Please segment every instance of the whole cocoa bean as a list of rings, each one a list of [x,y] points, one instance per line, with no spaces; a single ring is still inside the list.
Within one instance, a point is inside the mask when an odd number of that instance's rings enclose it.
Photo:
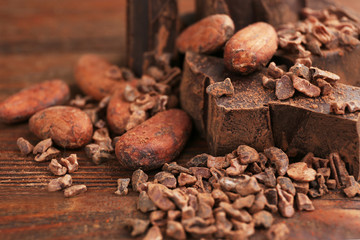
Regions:
[[[224,53],[224,57],[225,65],[229,70],[243,74],[248,74],[256,70],[261,66],[265,66],[273,56],[277,49],[278,43],[278,39],[277,34],[274,28],[270,25],[266,23],[262,22],[257,22],[246,27],[235,33],[225,45]]]
[[[166,111],[160,112],[155,115],[141,124],[122,135],[117,142],[115,148],[116,156],[119,161],[125,168],[132,169],[136,169],[140,168],[144,170],[155,169],[172,160],[178,155],[183,148],[191,132],[191,121],[188,115],[184,111],[177,109],[172,109]]]
[[[75,78],[78,86],[85,94],[89,95],[95,99],[100,100],[104,98],[105,96],[112,95],[116,89],[124,89],[129,82],[125,81],[122,75],[121,69],[111,64],[100,56],[88,54],[81,57],[77,63],[75,70]]]
[[[29,121],[29,125],[30,131],[34,133],[38,137],[42,139],[50,138],[58,145],[65,148],[77,148],[82,146],[88,143],[91,139],[93,131],[92,123],[90,119],[86,113],[77,108],[65,106],[54,106],[56,107],[51,107],[38,112],[31,117]]]
[[[55,105],[59,105],[64,103],[68,100],[70,95],[70,91],[68,85],[64,81],[56,79],[57,80],[52,80],[43,82],[22,90],[4,100],[0,105],[0,121],[7,123],[11,123],[20,122],[26,120],[34,114],[39,111],[48,107]]]
[[[212,15],[201,20],[190,26],[181,33],[177,39],[176,43],[177,47],[180,52],[184,53],[189,50],[194,52],[201,53],[211,53],[217,50],[224,45],[227,40],[233,35],[234,31],[234,24],[232,20],[228,15],[222,14],[215,14],[217,15]]]
[[[130,102],[125,101],[123,95],[123,91],[119,90],[117,90],[111,98],[107,108],[107,122],[110,128],[115,134],[119,134],[120,135],[124,133],[131,114],[130,109]]]

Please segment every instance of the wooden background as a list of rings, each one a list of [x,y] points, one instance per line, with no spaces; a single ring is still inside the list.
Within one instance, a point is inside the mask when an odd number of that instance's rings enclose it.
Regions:
[[[29,131],[26,123],[14,125],[0,124],[0,239],[122,239],[131,237],[123,227],[123,220],[128,217],[147,217],[136,211],[136,194],[132,192],[127,196],[119,197],[114,194],[117,177],[131,177],[131,172],[123,171],[115,159],[96,167],[81,151],[63,152],[64,157],[73,152],[79,155],[80,170],[72,175],[75,184],[87,184],[89,191],[82,195],[68,200],[63,197],[62,192],[48,193],[45,188],[49,180],[54,178],[47,169],[47,163],[36,163],[29,157],[22,157],[16,146],[16,138],[23,136],[35,144],[38,140]],[[60,0],[0,0],[0,101],[22,88],[47,79],[61,78],[74,86],[73,69],[74,63],[82,54],[90,52],[99,54],[120,65],[125,64],[125,8],[125,0]],[[309,213],[297,213],[294,218],[286,221],[291,229],[291,239],[341,239],[360,238],[360,198],[350,200],[344,199],[342,194],[334,193],[314,202],[317,211]],[[194,133],[185,150],[177,161],[183,163],[196,154],[207,151],[206,143]],[[182,13],[190,11],[195,7],[192,0],[181,0],[179,8]],[[352,8],[360,11],[360,1],[345,0],[342,4],[351,4]],[[256,239],[265,239],[261,231],[252,238]],[[278,217],[276,221],[285,221],[285,219]]]

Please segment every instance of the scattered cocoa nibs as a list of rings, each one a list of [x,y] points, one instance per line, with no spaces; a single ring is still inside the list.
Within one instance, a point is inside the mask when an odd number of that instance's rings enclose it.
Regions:
[[[132,112],[129,118],[127,125],[125,126],[125,130],[128,131],[144,122],[148,117],[146,112],[143,110],[137,110],[133,112]]]
[[[114,65],[110,66],[105,72],[105,76],[109,78],[117,80],[119,79],[123,79],[122,73],[120,68]]]
[[[316,179],[318,183],[319,187],[318,190],[321,196],[322,196],[328,193],[328,189],[326,185],[326,181],[323,175],[318,173],[316,175]]]
[[[33,153],[34,155],[43,153],[51,147],[53,143],[51,138],[46,139],[41,141],[37,144],[35,146],[33,149]]]
[[[93,124],[94,124],[99,120],[98,113],[98,109],[84,109],[83,112],[85,112],[88,116],[90,119],[92,123]]]
[[[153,226],[150,228],[149,229],[147,233],[143,239],[144,240],[162,240],[163,238],[160,228],[157,226]]]
[[[271,62],[268,66],[267,70],[267,74],[271,77],[277,79],[277,78],[281,78],[282,75],[284,75],[284,71],[281,68],[277,67],[275,63],[273,62]]]
[[[272,78],[265,75],[262,75],[262,83],[263,87],[274,90],[276,86],[276,80]]]
[[[48,191],[51,192],[57,191],[63,189],[72,185],[72,177],[68,174],[65,175],[65,176],[54,179],[49,182],[48,187]]]
[[[77,159],[77,155],[75,154],[71,154],[71,155],[65,158],[61,158],[60,160],[60,164],[66,167],[69,173],[72,173],[78,170],[79,165]]]
[[[270,228],[274,220],[272,214],[270,212],[263,210],[258,212],[253,215],[253,220],[255,224],[256,227],[259,227]]]
[[[245,197],[240,197],[236,199],[233,203],[233,207],[236,209],[250,208],[253,204],[255,200],[255,195],[249,195]]]
[[[320,78],[328,82],[333,86],[335,86],[338,80],[339,82],[340,78],[340,77],[334,73],[330,72],[314,67],[310,67],[310,70],[312,74],[313,79],[317,79]]]
[[[147,194],[146,191],[141,191],[139,195],[137,206],[137,209],[144,213],[156,210],[157,209],[155,205],[151,200]]]
[[[64,196],[67,197],[71,197],[76,196],[87,191],[87,189],[86,185],[74,185],[70,187],[65,189],[64,192]]]
[[[199,201],[198,205],[197,216],[200,217],[204,219],[208,219],[213,218],[213,212],[212,208],[209,204]]]
[[[89,158],[97,165],[98,165],[107,160],[114,158],[114,157],[110,150],[102,147],[100,145],[96,144],[89,144],[85,146],[85,152],[88,158]]]
[[[166,225],[166,220],[167,222],[166,216],[166,212],[161,210],[155,210],[157,211],[152,211],[149,216],[150,223],[155,226],[157,226],[161,227]]]
[[[197,179],[196,177],[186,173],[181,172],[178,177],[178,182],[179,186],[191,185],[196,183]]]
[[[50,160],[59,156],[61,152],[57,149],[53,147],[51,147],[44,152],[35,156],[34,160],[37,162],[49,161]]]
[[[148,220],[144,220],[135,218],[128,218],[130,219],[126,219],[124,223],[126,223],[124,224],[132,229],[131,234],[132,238],[133,237],[143,234],[147,229],[150,223],[150,221]]]
[[[176,221],[171,221],[171,220],[167,222],[166,233],[167,236],[172,238],[174,239],[183,240],[181,239],[186,239],[186,234],[184,229],[181,223],[180,223]]]
[[[171,201],[169,199],[164,192],[169,189],[163,185],[159,184],[149,184],[148,187],[147,193],[150,198],[159,209],[166,211],[175,209],[175,204]]]
[[[173,173],[173,174],[184,173],[190,174],[190,170],[177,164],[176,162],[173,162],[169,163],[165,163],[162,168],[163,171],[167,171]]]
[[[253,148],[246,145],[240,145],[237,149],[238,158],[241,164],[245,165],[248,164],[259,161],[259,155],[257,151]]]
[[[292,195],[295,196],[296,192],[296,190],[291,180],[287,177],[279,176],[277,179],[277,183],[280,185],[281,189],[285,190],[286,191]]]
[[[66,174],[68,169],[59,163],[56,159],[52,159],[48,167],[51,172],[55,175],[57,176],[61,176]]]
[[[240,231],[244,233],[246,237],[248,237],[252,236],[255,232],[255,225],[253,221],[249,223],[245,223],[234,219],[231,219],[231,221],[234,227],[234,229]],[[245,239],[243,238],[235,238],[238,239]]]
[[[137,170],[133,172],[131,180],[132,186],[133,191],[136,191],[141,192],[139,188],[141,184],[146,182],[148,180],[148,176],[143,170],[139,169],[137,169]]]
[[[313,206],[312,202],[308,197],[308,196],[302,193],[297,193],[296,196],[296,202],[297,208],[301,211],[311,211],[315,210],[314,206]]]
[[[17,145],[19,149],[22,154],[23,155],[25,156],[29,154],[33,151],[34,147],[31,143],[22,137],[21,137],[17,139]]]
[[[347,197],[351,198],[357,196],[355,195],[360,195],[360,185],[355,179],[353,176],[348,176],[346,180],[346,188],[343,189],[343,191]]]
[[[206,93],[214,97],[218,98],[224,96],[232,96],[234,93],[234,88],[231,82],[230,78],[226,78],[223,82],[217,82],[210,85],[206,88]]]
[[[115,192],[116,195],[123,196],[128,194],[128,186],[130,182],[130,178],[119,178],[117,181],[118,187],[117,185],[117,190]]]
[[[333,88],[330,83],[329,83],[321,78],[319,78],[315,80],[316,85],[321,89],[321,95],[325,96],[329,95],[333,92]]]
[[[316,98],[314,97],[319,97],[321,93],[321,89],[315,85],[311,83],[307,80],[293,75],[292,79],[294,88],[298,91],[304,94],[309,97]]]
[[[172,174],[168,172],[162,171],[155,174],[154,178],[154,182],[157,183],[159,183],[167,187],[168,188],[176,188],[177,182],[176,177]]]
[[[273,224],[269,229],[266,235],[269,240],[284,240],[288,239],[289,233],[290,235],[290,231],[289,229],[285,223],[276,223],[278,224]]]
[[[310,182],[314,180],[315,180],[316,172],[314,169],[310,168],[308,168],[306,163],[302,162],[298,162],[296,163],[290,164],[288,169],[287,172],[288,176],[294,180],[296,181],[303,182]]]
[[[187,219],[183,221],[183,225],[185,229],[188,233],[193,234],[195,238],[196,237],[205,235],[210,235],[216,232],[217,230],[216,226],[214,225],[209,225],[204,219],[195,216],[195,217],[188,219]]]
[[[280,185],[277,185],[276,187],[278,194],[278,207],[280,214],[284,217],[288,218],[292,217],[295,213],[294,206],[293,208],[294,200],[294,196],[281,189]]]
[[[289,163],[289,159],[287,155],[280,149],[275,147],[271,147],[264,150],[264,152],[265,156],[270,160],[271,164],[275,165],[278,175],[283,176],[285,175],[288,169]]]

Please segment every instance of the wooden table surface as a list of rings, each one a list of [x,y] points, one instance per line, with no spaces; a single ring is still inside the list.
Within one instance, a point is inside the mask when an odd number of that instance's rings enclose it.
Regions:
[[[64,157],[73,152],[78,154],[80,167],[78,172],[72,174],[74,183],[88,185],[88,192],[75,198],[65,199],[62,192],[48,193],[46,187],[49,180],[54,178],[47,169],[47,163],[37,163],[30,157],[24,157],[19,154],[16,144],[17,137],[24,137],[34,143],[38,141],[29,131],[26,123],[12,125],[0,124],[0,239],[126,239],[131,237],[123,226],[124,219],[128,217],[147,218],[136,210],[136,194],[132,192],[127,196],[119,197],[114,194],[117,178],[131,176],[131,172],[122,170],[118,162],[113,160],[96,167],[81,151],[63,151]],[[121,65],[125,64],[125,0],[81,0],[77,1],[69,0],[56,1],[52,0],[1,0],[0,5],[0,101],[22,88],[47,79],[62,78],[75,88],[73,74],[74,63],[82,54],[90,52],[99,54],[111,61]],[[360,198],[346,199],[339,193],[333,193],[314,201],[316,212],[297,212],[294,218],[286,220],[277,216],[275,221],[286,221],[291,231],[291,239],[349,239],[360,238]],[[207,152],[206,143],[194,133],[182,154],[176,161],[183,163],[198,153]],[[181,0],[180,11],[185,12],[193,9],[193,2],[189,0]],[[263,230],[254,235],[253,239],[264,239]],[[360,3],[353,3],[354,8],[360,10]],[[352,3],[348,0],[344,3]]]

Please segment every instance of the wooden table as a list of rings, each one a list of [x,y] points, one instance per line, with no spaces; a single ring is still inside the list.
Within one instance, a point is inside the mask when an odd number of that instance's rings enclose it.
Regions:
[[[136,210],[136,194],[132,192],[127,196],[119,197],[114,194],[117,178],[131,176],[131,172],[122,170],[118,162],[113,160],[96,167],[81,151],[63,151],[64,157],[73,152],[79,155],[80,170],[72,175],[75,184],[87,184],[88,192],[75,198],[65,199],[62,192],[48,193],[45,188],[49,180],[54,178],[47,169],[47,163],[37,163],[30,157],[21,157],[16,145],[16,138],[23,136],[35,144],[38,140],[29,131],[26,123],[12,125],[0,124],[0,239],[126,239],[131,237],[122,225],[125,218],[132,217],[147,218]],[[64,0],[60,1],[28,0],[1,0],[0,5],[0,101],[11,94],[34,83],[53,78],[61,78],[74,86],[72,67],[81,54],[91,52],[99,54],[115,63],[125,64],[125,0],[92,0],[82,1]],[[317,210],[313,212],[297,212],[294,218],[286,220],[278,216],[275,221],[286,221],[291,231],[291,239],[343,239],[360,238],[360,198],[346,199],[340,193],[333,193],[313,202]],[[194,133],[185,150],[176,161],[183,163],[198,153],[207,152],[206,143]],[[193,4],[191,0],[182,1],[179,9],[183,12],[193,9]],[[264,239],[263,231],[259,231],[252,239]],[[355,3],[359,10],[360,4]]]

